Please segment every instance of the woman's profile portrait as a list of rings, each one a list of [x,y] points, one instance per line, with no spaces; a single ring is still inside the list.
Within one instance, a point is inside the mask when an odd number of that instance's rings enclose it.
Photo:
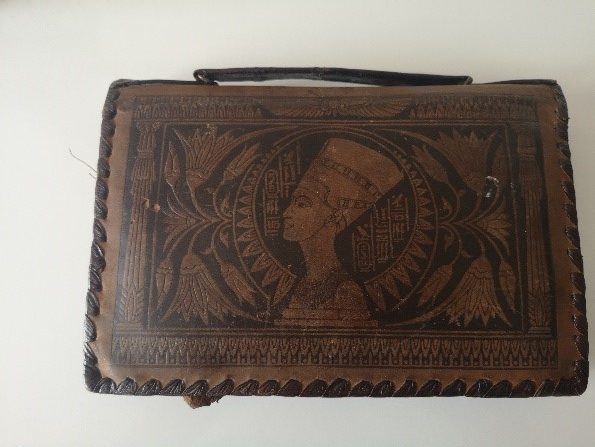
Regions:
[[[305,261],[306,273],[298,282],[279,323],[283,325],[316,326],[373,327],[378,323],[372,318],[366,303],[363,290],[350,276],[340,262],[335,251],[334,242],[338,233],[344,229],[370,208],[404,177],[393,161],[376,151],[357,142],[341,138],[330,138],[308,168],[293,193],[290,204],[283,213],[283,238],[299,243]]]

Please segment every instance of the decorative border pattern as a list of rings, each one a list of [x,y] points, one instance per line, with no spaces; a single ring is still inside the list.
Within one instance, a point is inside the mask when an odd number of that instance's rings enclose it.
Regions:
[[[564,208],[568,220],[565,228],[565,232],[569,245],[567,253],[574,270],[571,274],[571,281],[574,289],[570,297],[575,311],[571,317],[576,331],[574,337],[575,345],[580,357],[575,363],[575,377],[561,380],[558,387],[564,389],[562,395],[580,395],[585,391],[588,383],[589,368],[588,357],[589,348],[588,337],[588,326],[586,316],[585,281],[584,277],[582,255],[580,249],[580,239],[578,231],[578,223],[572,166],[570,161],[571,155],[568,140],[568,113],[567,104],[561,88],[554,80],[549,83],[554,92],[558,107],[558,117],[555,128],[557,139],[557,146],[560,153],[559,164],[567,179],[561,185],[567,199]]]
[[[553,90],[558,104],[556,130],[557,143],[560,154],[559,164],[566,178],[561,185],[567,199],[564,207],[567,218],[565,233],[569,242],[567,253],[573,267],[571,275],[573,291],[570,297],[574,308],[572,319],[575,329],[574,340],[579,359],[575,361],[575,376],[570,378],[562,378],[557,382],[545,379],[540,385],[529,379],[514,384],[507,380],[494,383],[486,379],[480,379],[473,383],[467,383],[459,378],[446,385],[435,379],[420,385],[411,379],[400,383],[382,381],[375,384],[364,380],[354,385],[344,378],[337,378],[330,383],[320,380],[315,380],[308,384],[292,379],[283,384],[272,379],[261,383],[252,379],[236,385],[230,378],[212,387],[203,379],[187,385],[179,378],[164,385],[154,378],[140,385],[129,377],[117,385],[110,377],[103,377],[97,365],[98,360],[90,344],[96,340],[97,332],[93,317],[100,315],[100,305],[97,295],[102,289],[102,273],[106,266],[103,246],[108,240],[103,222],[107,216],[106,200],[108,195],[107,179],[110,174],[109,158],[112,152],[112,138],[115,132],[116,101],[119,96],[119,89],[132,85],[148,84],[153,81],[118,80],[110,86],[103,110],[94,210],[93,237],[89,274],[89,288],[86,298],[87,308],[85,322],[84,375],[87,388],[92,392],[114,394],[184,396],[192,408],[209,405],[226,395],[239,395],[325,397],[368,396],[375,397],[440,396],[497,397],[562,396],[583,394],[587,386],[589,369],[585,290],[582,259],[577,223],[577,217],[573,177],[568,140],[568,116],[566,102],[561,89],[555,81],[509,81],[509,83],[549,85]],[[167,83],[183,83],[172,81]]]
[[[462,367],[466,369],[517,369],[552,368],[557,366],[556,340],[551,338],[528,338],[520,340],[513,338],[443,338],[437,340],[431,337],[420,337],[413,340],[407,336],[385,338],[370,336],[360,336],[346,340],[331,335],[313,339],[306,337],[269,337],[258,339],[241,336],[201,336],[191,337],[130,335],[115,337],[112,346],[112,364],[118,365],[195,367],[200,366],[287,366],[320,365],[338,367],[358,365],[368,368],[383,367],[412,368],[451,368]]]

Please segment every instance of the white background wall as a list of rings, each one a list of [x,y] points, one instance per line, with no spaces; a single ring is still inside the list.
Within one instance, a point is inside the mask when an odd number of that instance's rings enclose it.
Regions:
[[[477,83],[522,78],[553,78],[559,81],[567,96],[571,118],[570,133],[590,312],[595,312],[591,291],[595,277],[594,195],[595,136],[592,124],[595,116],[595,3],[591,1],[388,2],[376,1],[215,1],[180,3],[120,2],[52,2],[0,1],[0,445],[206,445],[245,446],[286,445],[499,446],[504,445],[595,446],[595,385],[579,398],[551,398],[526,400],[430,399],[350,399],[224,398],[218,405],[192,412],[180,398],[137,398],[95,395],[85,391],[82,375],[83,316],[91,235],[94,183],[86,168],[69,155],[69,149],[94,166],[97,160],[101,109],[109,83],[116,78],[189,80],[196,67],[261,66],[336,66],[450,74],[472,74]]]

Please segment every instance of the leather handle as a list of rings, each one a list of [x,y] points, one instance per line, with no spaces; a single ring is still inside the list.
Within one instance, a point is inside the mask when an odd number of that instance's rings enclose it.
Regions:
[[[311,67],[301,68],[253,67],[249,68],[207,69],[196,69],[193,74],[197,82],[206,85],[218,85],[217,82],[229,82],[252,81],[259,82],[272,80],[293,79],[303,79],[386,86],[418,86],[441,85],[464,85],[472,83],[472,78],[468,76],[458,76],[419,74],[357,69]]]

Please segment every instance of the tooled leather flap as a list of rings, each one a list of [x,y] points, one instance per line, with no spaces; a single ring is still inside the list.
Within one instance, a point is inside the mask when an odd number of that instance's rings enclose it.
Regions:
[[[104,111],[97,188],[88,309],[85,367],[88,388],[101,393],[190,395],[196,404],[206,404],[226,394],[253,395],[372,396],[453,395],[492,396],[567,395],[584,392],[588,373],[584,287],[567,138],[567,111],[558,85],[500,85],[410,88],[301,89],[297,88],[211,87],[181,84],[121,82],[111,86]]]

